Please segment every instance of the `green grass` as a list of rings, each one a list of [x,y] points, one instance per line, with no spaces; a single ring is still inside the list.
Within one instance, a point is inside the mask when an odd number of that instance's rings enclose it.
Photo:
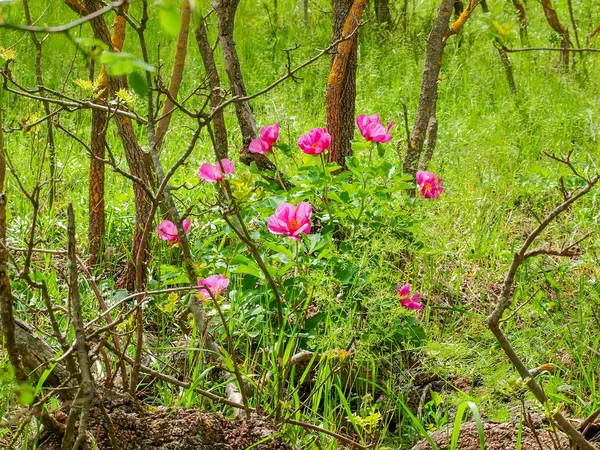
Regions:
[[[464,400],[473,401],[484,419],[509,420],[509,409],[520,401],[506,392],[507,383],[518,378],[485,325],[509,262],[536,219],[562,200],[557,181],[563,176],[568,187],[578,185],[569,172],[542,153],[565,153],[573,148],[576,165],[591,173],[599,162],[598,136],[600,128],[598,55],[576,56],[577,66],[567,74],[560,69],[556,52],[510,54],[518,91],[511,95],[493,40],[492,22],[513,23],[507,44],[518,48],[518,26],[509,2],[490,2],[493,11],[487,16],[478,8],[459,36],[448,39],[439,85],[438,118],[440,125],[437,149],[430,168],[443,178],[446,194],[440,201],[409,204],[395,197],[389,209],[405,211],[415,223],[413,246],[397,236],[392,215],[375,237],[363,230],[353,231],[342,262],[356,267],[358,275],[347,285],[340,284],[335,274],[325,269],[310,274],[318,282],[313,302],[324,312],[322,333],[305,339],[316,349],[342,348],[352,337],[358,314],[355,304],[338,301],[339,288],[352,293],[376,318],[369,331],[356,342],[353,366],[360,376],[331,372],[333,362],[318,361],[312,401],[313,416],[305,412],[296,417],[333,427],[334,431],[355,433],[357,439],[406,448],[424,430],[402,408],[415,371],[435,374],[452,384],[465,379],[472,389],[443,392],[445,404],[453,413]],[[547,230],[542,241],[560,244],[591,232],[580,257],[562,261],[540,257],[525,264],[518,276],[514,300],[519,304],[540,290],[504,329],[528,367],[554,363],[558,369],[542,379],[549,397],[580,418],[598,408],[600,364],[591,349],[598,350],[599,263],[600,195],[594,190]],[[407,103],[411,124],[417,107],[426,37],[434,16],[434,1],[414,1],[406,37],[398,30],[391,36],[378,29],[371,10],[368,23],[361,29],[356,113],[379,113],[385,122],[394,119],[394,144],[404,135],[401,100]],[[255,92],[285,73],[285,49],[301,44],[291,55],[297,64],[329,44],[330,18],[319,10],[330,8],[325,0],[312,4],[310,26],[303,26],[301,2],[280,1],[276,21],[271,1],[243,1],[237,16],[237,46],[249,94]],[[325,57],[302,72],[298,83],[289,81],[252,102],[258,125],[281,122],[283,140],[294,146],[298,135],[313,127],[325,125],[325,91],[330,59]],[[66,243],[65,205],[74,201],[80,244],[85,247],[87,220],[87,157],[83,148],[56,131],[61,178],[53,211],[44,206],[38,224],[45,248],[64,248]],[[260,321],[269,305],[260,303],[260,291],[253,298],[243,297],[250,286],[236,285],[230,312],[245,372],[274,370],[274,353],[257,351],[256,347],[274,348],[279,333]],[[109,170],[107,178],[107,246],[114,249],[110,267],[101,274],[100,284],[109,299],[116,299],[113,271],[130,244],[134,212],[131,183]],[[428,338],[421,344],[392,345],[389,322],[407,314],[382,307],[389,298],[389,286],[408,279],[428,305],[419,317]],[[50,36],[44,46],[44,77],[50,87],[81,95],[72,79],[88,77],[84,59],[64,36]],[[43,127],[5,135],[5,144],[24,185],[31,189],[41,167],[47,167]],[[230,264],[222,254],[236,252],[217,231],[225,228],[217,216],[198,207],[193,213],[196,232],[190,234],[194,253],[205,268]],[[352,419],[367,395],[384,395],[396,428],[387,432],[383,426],[371,437]],[[20,83],[34,87],[33,48],[26,34],[0,29],[0,45],[13,45],[18,57],[12,68]],[[22,246],[32,219],[30,206],[9,176],[9,245]],[[180,274],[177,251],[152,240],[152,287]],[[196,406],[231,412],[196,395],[159,383],[152,404]],[[188,119],[176,115],[161,158],[167,167],[178,158],[191,134]],[[42,116],[41,105],[3,93],[5,125]],[[166,296],[150,304],[158,349],[174,348],[172,317],[156,306],[167,303]],[[195,169],[212,156],[209,138],[203,135],[188,163],[174,176],[173,185],[196,184]],[[539,4],[528,3],[530,46],[550,46],[554,37],[545,21]],[[174,41],[158,28],[148,37],[154,63],[159,42],[163,77],[168,78]],[[204,75],[196,45],[191,39],[182,93],[191,90]],[[573,2],[581,36],[594,28],[593,17],[600,17],[600,3]],[[87,141],[89,137],[89,111],[61,115],[61,123]],[[63,298],[65,290],[48,257],[35,262],[40,276],[46,276],[53,296]],[[18,315],[31,318],[24,305],[38,306],[40,299],[18,282],[14,284]],[[50,2],[42,22],[56,25],[74,17],[59,1]],[[211,197],[211,189],[177,190],[178,205],[196,204]],[[235,154],[242,140],[232,108],[226,116],[231,154]],[[387,385],[373,388],[381,369],[377,361],[399,362]],[[19,3],[3,9],[5,22],[23,22]],[[112,124],[107,140],[125,166],[121,145]],[[290,427],[288,438],[306,446],[313,439]],[[332,440],[319,436],[310,448],[336,448]],[[133,31],[127,37],[125,51],[138,52]],[[96,304],[88,285],[81,285],[85,301]],[[34,18],[44,10],[43,2],[31,2]],[[397,166],[401,164],[391,146],[385,157]],[[205,383],[205,372],[192,370],[194,382]],[[300,406],[301,394],[291,397],[290,409]],[[568,16],[564,3],[557,6],[564,22]],[[143,115],[146,105],[138,98],[135,108]],[[75,57],[70,79],[65,81],[65,71]],[[144,128],[137,128],[141,141],[145,141]],[[89,26],[82,27],[81,36],[89,36]],[[295,167],[289,162],[285,170],[293,175]],[[248,171],[238,166],[240,177]]]

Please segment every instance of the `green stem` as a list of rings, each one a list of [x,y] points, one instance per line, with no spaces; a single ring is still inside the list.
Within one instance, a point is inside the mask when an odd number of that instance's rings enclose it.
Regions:
[[[283,182],[282,181],[281,176],[281,172],[279,168],[277,159],[276,155],[276,151],[274,148],[272,152],[273,157],[273,161],[276,168],[276,176],[279,182],[280,186],[282,186],[286,192],[287,193],[288,192],[287,188]]]
[[[328,198],[328,192],[329,182],[328,175],[326,171],[326,169],[324,157],[324,153],[323,152],[318,156],[320,156],[321,164],[325,180],[324,193],[324,200],[325,206],[328,212],[329,218],[329,222],[331,223],[333,219],[333,217],[330,205]]]

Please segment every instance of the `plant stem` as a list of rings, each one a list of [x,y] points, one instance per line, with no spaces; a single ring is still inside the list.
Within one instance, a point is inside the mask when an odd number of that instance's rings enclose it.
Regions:
[[[325,180],[324,193],[324,203],[329,215],[329,222],[331,223],[333,219],[333,217],[330,206],[328,198],[328,190],[329,184],[328,175],[326,171],[325,161],[323,152],[322,154],[321,152],[320,157],[323,173]]]

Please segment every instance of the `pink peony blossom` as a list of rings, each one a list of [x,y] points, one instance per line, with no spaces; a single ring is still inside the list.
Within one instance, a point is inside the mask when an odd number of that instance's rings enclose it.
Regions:
[[[279,135],[279,124],[277,123],[270,126],[264,126],[260,131],[260,137],[256,139],[252,140],[248,148],[250,152],[255,153],[260,153],[264,154],[270,151],[275,144],[278,139]]]
[[[178,235],[177,228],[175,224],[168,220],[163,220],[156,228],[156,230],[160,239],[167,241],[167,245],[170,246],[174,245],[180,242],[180,239]],[[191,221],[189,217],[188,219],[184,220],[182,224],[184,230],[187,234],[191,225]]]
[[[225,292],[229,284],[229,279],[222,275],[213,275],[198,281],[199,291],[199,295],[205,300],[211,300],[211,296],[216,297],[221,294]]]
[[[442,186],[442,180],[438,176],[433,173],[425,171],[418,171],[416,175],[416,181],[421,197],[426,198],[439,198],[442,193],[444,192],[444,188]]]
[[[312,206],[307,202],[300,202],[295,209],[293,205],[287,203],[283,203],[276,209],[275,214],[268,218],[268,228],[272,233],[284,235],[300,241],[299,235],[303,233],[310,234],[311,226]]]
[[[205,163],[199,168],[198,173],[201,179],[204,181],[212,183],[223,179],[225,174],[234,174],[234,164],[231,160],[227,159],[222,159],[220,164],[216,163],[214,166],[208,163]],[[221,169],[221,165],[222,165],[224,173]]]
[[[331,143],[331,137],[326,128],[313,128],[308,133],[301,135],[298,141],[298,145],[303,152],[310,155],[317,155],[328,149]]]
[[[360,132],[365,139],[370,142],[381,143],[385,143],[391,141],[393,137],[389,134],[393,125],[393,120],[388,124],[387,131],[382,124],[379,115],[376,114],[369,116],[362,114],[357,117],[356,122]]]
[[[411,296],[411,285],[407,283],[402,286],[399,283],[397,286],[396,292],[399,296],[401,305],[406,308],[412,310],[420,310],[424,307],[420,302],[419,294],[417,293]]]

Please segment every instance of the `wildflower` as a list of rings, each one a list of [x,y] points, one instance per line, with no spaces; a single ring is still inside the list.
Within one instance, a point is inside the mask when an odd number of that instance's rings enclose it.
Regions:
[[[211,300],[211,295],[214,299],[219,295],[225,292],[229,284],[229,279],[222,275],[213,275],[198,281],[199,291],[199,295],[205,300]]]
[[[303,152],[310,155],[317,155],[328,149],[331,143],[331,137],[326,128],[313,128],[308,133],[301,135],[298,141],[298,145]]]
[[[160,239],[167,241],[167,245],[170,246],[174,245],[180,242],[176,225],[172,222],[168,220],[163,220],[156,228],[156,230]],[[191,221],[188,217],[188,219],[184,220],[182,224],[185,233],[188,233],[191,225]]]
[[[295,209],[293,205],[287,203],[283,203],[276,209],[275,214],[268,218],[268,229],[274,234],[279,234],[287,236],[300,241],[299,235],[303,233],[310,234],[311,226],[312,207],[310,203],[306,202],[300,202]]]
[[[435,174],[430,172],[424,171],[418,171],[416,175],[416,181],[421,197],[426,198],[439,198],[444,191],[442,184],[442,180]]]
[[[385,143],[391,141],[393,137],[389,134],[393,125],[393,120],[388,124],[387,131],[382,124],[379,115],[376,114],[369,116],[362,114],[357,117],[356,122],[360,132],[365,139],[370,142],[381,143]]]
[[[220,163],[217,162],[214,166],[208,163],[205,163],[199,168],[198,173],[201,179],[204,181],[212,183],[223,179],[225,174],[234,175],[234,164],[231,160],[227,159],[222,159]]]
[[[270,151],[275,144],[279,136],[279,124],[277,123],[270,126],[264,126],[260,131],[260,138],[252,140],[248,148],[251,153],[260,153],[264,154]]]
[[[402,286],[399,283],[397,286],[396,292],[399,296],[401,305],[406,308],[412,310],[420,310],[424,307],[420,302],[419,294],[417,293],[411,296],[411,285],[407,283]]]

